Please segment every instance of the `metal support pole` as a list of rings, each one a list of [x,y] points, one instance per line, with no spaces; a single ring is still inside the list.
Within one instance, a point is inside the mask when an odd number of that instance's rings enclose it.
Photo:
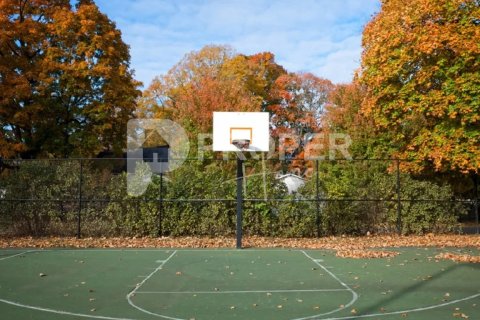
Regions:
[[[316,171],[316,225],[317,237],[321,237],[321,225],[320,206],[320,200],[319,181],[319,164],[318,160],[315,160],[316,168],[315,173]]]
[[[262,170],[263,188],[264,200],[267,201],[267,191],[266,174],[266,170],[264,154],[262,151],[261,156],[262,166]]]
[[[400,160],[396,159],[396,183],[397,203],[397,230],[399,235],[403,234],[402,233],[402,219],[401,215],[402,213],[401,194],[400,173]]]
[[[83,174],[83,162],[82,160],[78,160],[80,161],[80,167],[79,186],[79,205],[77,217],[77,238],[80,239],[81,237],[81,221],[82,201],[82,194]]]
[[[237,200],[236,213],[237,217],[236,226],[236,248],[241,250],[242,246],[242,226],[243,204],[243,185],[242,187],[243,181],[243,160],[238,155],[237,160]]]
[[[158,217],[158,236],[161,237],[163,232],[162,233],[162,229],[163,209],[163,172],[161,172],[160,175],[160,185],[159,190]]]

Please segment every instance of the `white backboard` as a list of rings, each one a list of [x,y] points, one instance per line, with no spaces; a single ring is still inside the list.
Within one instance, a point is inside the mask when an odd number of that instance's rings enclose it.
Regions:
[[[250,140],[249,148],[244,151],[256,151],[269,152],[269,112],[213,112],[213,151],[239,151],[232,143],[232,140],[241,139],[246,139]]]

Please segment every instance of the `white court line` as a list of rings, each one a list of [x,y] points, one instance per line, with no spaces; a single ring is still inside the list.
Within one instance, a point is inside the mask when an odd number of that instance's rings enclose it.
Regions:
[[[376,317],[425,311],[450,305],[480,297],[480,293],[440,304],[430,306],[392,312],[361,315],[332,318],[325,318],[325,320],[343,320]],[[120,318],[96,315],[76,313],[40,307],[27,305],[12,301],[3,299],[0,299],[1,304],[2,303],[33,310],[53,313],[56,314],[94,319],[113,320],[134,320],[136,319],[124,318]],[[316,263],[343,285],[347,289],[337,289],[344,291],[354,291],[351,289],[347,288],[348,286],[342,282],[332,273],[316,262],[317,259],[312,259]],[[19,255],[34,252],[56,251],[54,250],[30,250],[21,253],[6,257],[0,259],[0,261],[12,258]],[[174,320],[184,320],[182,319],[154,314],[148,311],[140,310],[142,311],[156,316]],[[163,264],[154,270],[148,277],[150,277],[162,267],[176,252],[175,250]],[[312,319],[324,316],[337,311],[333,311],[328,313],[294,320],[308,319]],[[62,251],[77,251],[83,249],[68,249]],[[172,250],[148,250],[151,251],[163,251],[168,252]],[[226,251],[228,250],[209,250],[212,251]],[[307,257],[312,258],[303,251],[302,251]],[[197,250],[181,250],[184,251],[199,251]],[[288,250],[293,252],[301,250]],[[346,308],[354,302],[352,302],[344,308]],[[280,251],[278,250],[267,250],[269,251]],[[237,251],[233,249],[227,251]],[[139,285],[135,290],[135,291],[139,289]],[[132,252],[137,250],[128,250]],[[141,284],[147,281],[145,279]],[[102,250],[94,250],[97,251],[104,251]],[[137,291],[136,293],[142,293]]]
[[[338,320],[355,319],[362,318],[375,317],[393,315],[402,314],[407,313],[405,314],[416,312],[425,311],[446,306],[465,301],[480,297],[480,294],[476,294],[464,298],[451,301],[440,304],[424,307],[417,308],[413,309],[398,311],[372,314],[341,317],[324,319],[327,320]]]
[[[121,252],[166,252],[168,253],[173,251],[182,252],[234,252],[238,253],[259,252],[280,252],[284,251],[291,252],[300,252],[303,250],[297,249],[287,249],[283,248],[273,249],[253,249],[245,248],[240,250],[235,248],[210,249],[198,248],[190,248],[186,249],[180,248],[149,249],[137,248],[121,248],[115,249],[107,248],[101,249],[79,248],[73,249],[53,248],[48,250],[41,250],[44,251],[78,251],[97,252],[95,251],[104,252],[116,252],[114,251]],[[332,251],[334,250],[322,249],[313,249],[311,250],[328,251]]]
[[[76,313],[59,310],[52,309],[27,305],[7,300],[1,299],[0,298],[0,302],[11,305],[37,311],[42,311],[47,312],[64,315],[95,319],[114,320],[134,320],[136,319],[122,318],[110,317],[106,316],[102,316],[87,314]]]
[[[243,291],[202,291],[136,291],[136,294],[231,294],[254,293],[287,293],[310,292],[329,292],[348,291],[348,289],[290,289],[283,290],[253,290],[247,291],[249,290]]]
[[[22,252],[20,253],[5,257],[1,258],[0,257],[0,261],[5,260],[18,256],[29,253],[33,252],[42,251],[40,250],[30,250],[28,251]]]
[[[178,252],[174,251],[167,259],[163,260],[163,262],[151,273],[141,282],[129,293],[128,293],[126,297],[128,302],[131,306],[144,313],[163,318],[167,319],[176,320],[183,320],[185,319],[171,317],[155,313],[142,308],[134,304],[131,298],[135,295],[138,289],[147,281],[157,272],[162,269],[165,264]]]
[[[302,320],[313,319],[321,317],[335,313],[345,309],[349,307],[354,304],[357,300],[358,298],[358,294],[346,284],[342,281],[334,274],[330,271],[324,266],[320,263],[319,264],[318,259],[313,258],[304,251],[302,250],[301,252],[326,272],[333,278],[341,284],[347,291],[351,292],[352,296],[352,297],[351,301],[347,304],[343,306],[328,312],[323,313],[311,316],[304,317],[300,318],[296,318],[293,320]]]
[[[114,320],[134,320],[136,319],[120,318],[87,314],[76,313],[60,310],[52,309],[23,304],[16,302],[4,299],[0,299],[0,302],[14,306],[37,311],[48,312],[52,313],[57,314],[87,318],[93,319]],[[35,252],[40,252],[53,251],[51,250],[30,250],[13,255],[6,257],[0,259],[0,261],[8,259],[24,254]]]

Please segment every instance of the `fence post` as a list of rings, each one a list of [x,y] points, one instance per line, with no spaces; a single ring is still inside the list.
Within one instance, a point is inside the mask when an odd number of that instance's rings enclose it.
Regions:
[[[79,160],[80,164],[80,168],[79,185],[79,205],[77,217],[77,238],[80,239],[81,237],[81,221],[82,201],[82,194],[83,174],[83,163],[82,159]]]
[[[158,236],[161,237],[163,232],[162,233],[162,228],[163,208],[163,172],[161,172],[160,175],[159,197],[158,210]]]
[[[400,173],[400,160],[396,158],[396,183],[397,203],[397,231],[400,236],[402,233],[402,219],[401,215],[402,211],[401,204],[401,194]]]
[[[317,237],[321,237],[321,225],[320,206],[320,200],[319,181],[319,165],[318,158],[316,161],[315,159],[316,171],[316,220]]]
[[[139,206],[140,200],[138,199],[133,200],[136,202],[134,202],[135,204],[135,216],[138,217],[139,215]]]
[[[476,223],[476,234],[480,234],[479,215],[479,204],[478,185],[478,175],[479,174],[475,173],[473,178],[474,180],[474,208]]]

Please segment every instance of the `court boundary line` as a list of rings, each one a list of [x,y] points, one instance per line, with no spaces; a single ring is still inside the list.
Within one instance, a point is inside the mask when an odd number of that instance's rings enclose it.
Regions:
[[[245,290],[231,291],[227,290],[223,291],[219,290],[220,291],[137,291],[136,294],[233,294],[254,293],[287,293],[310,292],[331,292],[348,291],[348,289],[293,289],[289,290],[288,288],[284,290]]]
[[[88,314],[84,314],[71,312],[60,310],[53,309],[22,304],[17,302],[12,301],[3,299],[0,298],[0,302],[10,305],[27,309],[58,314],[70,316],[74,316],[78,317],[99,319],[108,320],[135,320],[137,319],[127,318],[120,318],[105,316],[94,315]]]
[[[267,249],[255,249],[243,248],[239,251],[238,249],[231,247],[233,248],[208,249],[204,248],[160,248],[156,249],[142,248],[51,248],[33,251],[51,251],[55,252],[60,251],[78,251],[97,252],[95,251],[104,252],[126,252],[130,251],[151,252],[164,252],[168,253],[173,251],[182,252],[277,252],[281,251],[294,252],[300,252],[303,250],[298,248],[292,249],[287,248]],[[332,251],[336,251],[333,249],[309,249],[312,250]],[[0,250],[9,250],[4,248],[0,248]]]
[[[11,258],[25,254],[31,253],[34,252],[40,252],[44,250],[29,250],[27,251],[26,251],[19,253],[9,256],[1,258],[0,257],[0,261],[6,260]]]
[[[470,300],[475,298],[480,297],[480,293],[478,293],[467,297],[435,305],[411,309],[407,310],[395,311],[383,313],[369,314],[364,315],[348,316],[344,317],[328,318],[324,320],[343,320],[374,317],[394,315],[406,313],[420,312],[434,309],[443,307],[461,302]]]
[[[340,279],[326,267],[321,264],[317,259],[315,259],[309,255],[303,250],[301,251],[304,255],[314,263],[321,268],[326,272],[334,279],[340,283],[340,285],[344,287],[347,291],[351,292],[352,298],[349,303],[333,310],[323,313],[305,317],[297,318],[292,319],[294,320],[298,320],[317,319],[331,314],[336,313],[352,306],[358,299],[358,294],[349,286]]]

